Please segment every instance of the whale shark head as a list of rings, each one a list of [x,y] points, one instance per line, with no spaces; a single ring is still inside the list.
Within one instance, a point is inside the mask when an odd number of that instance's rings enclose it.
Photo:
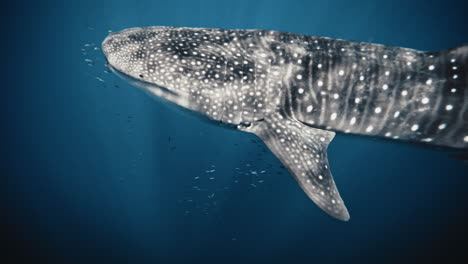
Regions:
[[[198,29],[161,27],[151,27],[149,28],[132,28],[110,34],[102,43],[102,49],[110,67],[114,72],[134,85],[142,88],[152,94],[183,107],[203,114],[216,121],[222,120],[225,104],[226,77],[224,73],[227,65],[219,53],[214,52],[213,46],[217,46],[216,42],[210,42],[207,49],[202,36],[208,34]]]
[[[232,125],[248,123],[262,119],[265,111],[270,111],[277,102],[279,75],[271,76],[271,59],[262,46],[269,46],[264,41],[264,33],[260,31],[254,33],[247,31],[212,29],[160,27],[149,27],[147,28],[132,28],[110,34],[102,43],[102,49],[111,69],[121,77],[152,94],[186,108],[197,112],[213,120]]]
[[[187,75],[186,71],[195,69],[189,64],[183,64],[187,59],[182,58],[175,47],[178,43],[175,39],[171,39],[170,29],[162,27],[155,27],[150,29],[140,28],[133,28],[109,34],[102,44],[102,49],[108,63],[109,68],[120,77],[128,81],[132,84],[143,89],[147,92],[183,107],[193,110],[198,110],[197,105],[190,101],[190,86],[193,76]]]

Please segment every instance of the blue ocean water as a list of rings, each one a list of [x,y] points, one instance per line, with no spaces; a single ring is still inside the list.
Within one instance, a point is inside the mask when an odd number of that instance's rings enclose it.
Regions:
[[[351,215],[350,222],[339,222],[329,217],[314,205],[276,159],[255,136],[215,126],[161,104],[106,71],[99,47],[109,30],[116,31],[130,27],[155,25],[223,28],[268,29],[427,50],[447,49],[468,42],[467,4],[462,1],[352,1],[338,0],[305,1],[293,0],[180,1],[140,0],[66,1],[10,2],[2,18],[9,26],[4,28],[3,44],[4,71],[2,173],[3,235],[10,254],[18,260],[53,263],[398,263],[417,263],[447,256],[463,256],[463,242],[467,233],[466,214],[468,166],[450,156],[453,152],[372,138],[338,134],[329,148],[330,164],[338,187]]]

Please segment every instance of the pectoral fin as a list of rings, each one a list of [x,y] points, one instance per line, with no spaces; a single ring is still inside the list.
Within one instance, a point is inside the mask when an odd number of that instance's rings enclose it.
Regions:
[[[274,154],[283,164],[297,181],[306,194],[323,210],[331,216],[343,221],[349,220],[349,214],[345,205],[339,194],[329,168],[326,151],[328,146],[335,134],[334,132],[313,128],[306,125],[298,121],[284,116],[279,113],[275,113],[261,121],[253,123],[248,128],[241,128],[241,130],[253,133],[260,137]]]

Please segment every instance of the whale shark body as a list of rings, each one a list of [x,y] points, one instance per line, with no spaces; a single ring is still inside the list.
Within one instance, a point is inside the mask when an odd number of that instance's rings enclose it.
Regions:
[[[101,45],[111,70],[151,94],[203,115],[210,120],[244,131],[256,134],[285,166],[307,195],[325,212],[339,220],[348,221],[350,216],[334,182],[327,160],[327,148],[336,131],[361,135],[384,137],[390,139],[463,149],[468,148],[468,45],[437,52],[426,52],[403,48],[264,30],[231,30],[192,28],[149,27],[145,28],[133,28],[110,34]]]

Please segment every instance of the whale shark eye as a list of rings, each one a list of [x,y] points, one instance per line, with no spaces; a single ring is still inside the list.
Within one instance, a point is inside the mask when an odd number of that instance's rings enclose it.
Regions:
[[[243,122],[239,125],[245,128],[247,128],[251,126],[252,124],[249,122]]]
[[[144,78],[144,77],[141,73],[139,76],[140,78]]]

